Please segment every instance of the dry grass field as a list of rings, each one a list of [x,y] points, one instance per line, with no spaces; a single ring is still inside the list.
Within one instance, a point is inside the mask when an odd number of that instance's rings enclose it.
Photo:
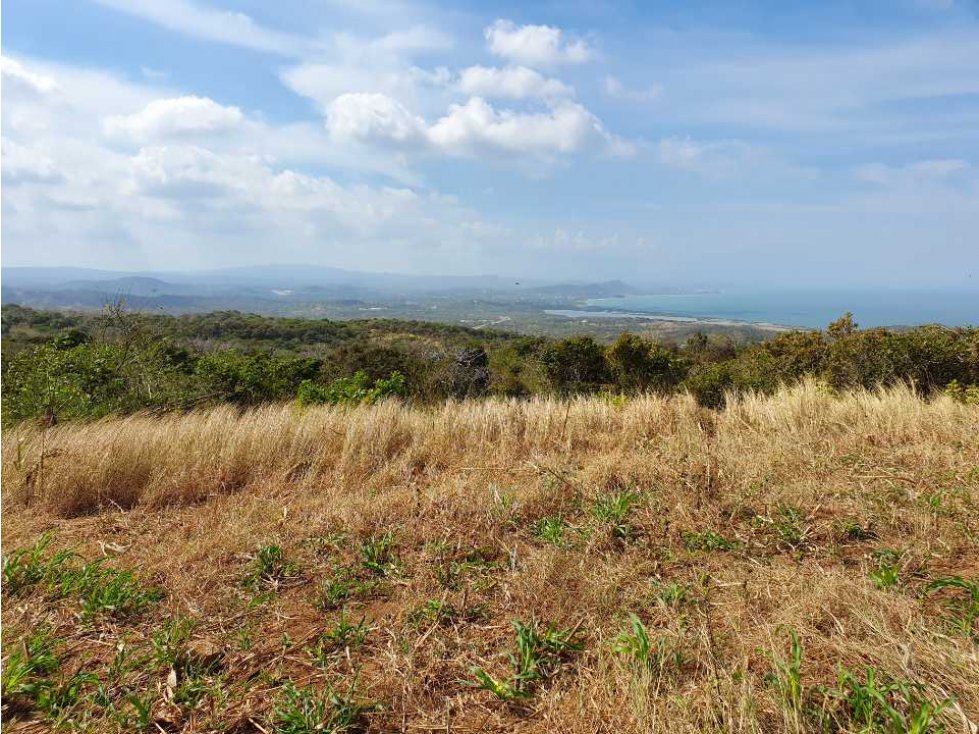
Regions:
[[[836,395],[812,382],[770,396],[733,398],[720,413],[698,408],[690,397],[462,402],[421,409],[390,403],[346,409],[275,406],[240,412],[227,407],[179,416],[135,416],[90,424],[8,429],[2,437],[4,729],[13,731],[284,732],[364,731],[377,732],[977,732],[979,716],[979,409],[942,397],[925,401],[906,389]]]

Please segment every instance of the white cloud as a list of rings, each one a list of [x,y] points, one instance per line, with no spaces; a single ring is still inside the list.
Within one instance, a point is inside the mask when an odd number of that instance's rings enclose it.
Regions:
[[[540,98],[552,98],[573,96],[574,90],[559,80],[545,77],[535,70],[522,66],[499,68],[479,66],[472,66],[461,71],[458,83],[459,90],[466,94],[487,98],[508,98],[517,99]]]
[[[106,135],[124,137],[140,141],[185,137],[204,134],[225,133],[241,125],[244,117],[239,107],[222,105],[209,98],[192,96],[178,97],[154,100],[138,112],[128,115],[119,115],[106,118],[103,125]]]
[[[452,37],[440,30],[419,24],[406,29],[388,33],[370,42],[367,46],[374,49],[401,55],[421,52],[444,51],[450,49],[454,44]]]
[[[518,26],[509,20],[499,19],[483,31],[489,48],[493,54],[517,63],[533,66],[549,66],[561,64],[576,64],[585,62],[593,58],[594,52],[586,42],[580,39],[565,40],[561,28],[544,25],[526,25]]]
[[[5,57],[0,57],[0,75],[2,75],[4,85],[8,85],[40,95],[49,95],[58,91],[60,87],[52,77],[27,70],[19,61]]]
[[[350,93],[382,93],[414,108],[433,112],[446,104],[446,91],[451,79],[451,73],[445,68],[423,69],[413,63],[415,55],[443,52],[452,45],[452,39],[440,31],[419,24],[406,30],[368,38],[340,32],[332,37],[328,54],[322,54],[280,72],[280,79],[295,93],[313,100],[322,111],[326,112],[338,96]]]
[[[29,90],[4,87],[2,156],[4,264],[53,262],[139,268],[268,262],[272,246],[275,259],[325,263],[354,268],[417,270],[433,253],[460,268],[500,231],[448,196],[402,185],[342,183],[315,169],[326,162],[377,171],[396,167],[369,151],[350,152],[350,145],[335,145],[322,126],[298,124],[275,126],[246,118],[214,103],[202,105],[152,104],[182,97],[161,97],[159,89],[122,84],[105,73],[23,60],[22,68],[52,79],[62,91],[54,99],[40,98]],[[126,153],[104,144],[100,133],[107,111],[114,112],[124,130],[137,133],[139,147]],[[223,134],[195,136],[192,145],[183,132],[221,129]],[[26,114],[35,121],[30,127],[7,124]]]
[[[605,79],[605,91],[608,96],[613,98],[636,103],[650,102],[659,99],[663,93],[663,87],[659,84],[655,84],[643,89],[636,89],[630,88],[625,85],[617,78],[613,76],[607,76]]]
[[[253,165],[246,159],[229,158],[224,160],[217,154],[203,148],[188,145],[143,147],[127,161],[131,178],[126,183],[127,191],[131,194],[171,199],[216,197],[232,193],[235,188],[245,185],[247,179],[241,176],[241,163],[248,171]]]
[[[606,131],[599,120],[580,104],[563,100],[545,112],[517,112],[510,110],[497,110],[481,97],[473,97],[463,104],[452,104],[446,114],[430,125],[393,99],[383,94],[346,94],[337,98],[328,112],[327,126],[333,135],[342,139],[419,150],[428,150],[459,156],[486,154],[531,155],[547,158],[560,154],[570,154],[589,149],[624,154],[631,152],[630,147]]]
[[[47,155],[42,151],[16,143],[3,137],[0,141],[0,158],[2,158],[2,176],[5,184],[38,183],[49,183],[59,181],[62,177],[51,157]]]
[[[349,93],[338,96],[330,105],[327,117],[327,127],[331,134],[341,139],[356,140],[369,143],[382,143],[416,148],[426,142],[425,120],[413,114],[391,97],[378,93]]]
[[[312,51],[320,45],[307,38],[266,28],[244,13],[214,9],[202,6],[190,0],[96,0],[96,2],[119,11],[142,18],[171,30],[206,40],[289,56],[301,56]]]
[[[414,54],[443,49],[447,40],[438,32],[419,25],[408,31],[369,38],[340,33],[334,38],[332,58],[303,63],[281,72],[284,83],[294,91],[315,101],[326,117],[326,127],[335,141],[353,142],[405,152],[432,152],[458,156],[527,154],[541,159],[588,150],[623,154],[631,153],[631,146],[608,132],[590,111],[569,99],[575,95],[573,87],[521,64],[500,67],[470,66],[455,74],[442,66],[429,70],[413,64]],[[518,28],[502,20],[486,30],[492,44],[515,57],[528,54],[538,61],[582,61],[591,51],[580,41],[565,42],[559,29],[541,26]],[[493,99],[540,100],[545,110],[499,109],[487,101]]]
[[[533,154],[546,157],[558,153],[574,153],[590,147],[597,148],[614,145],[614,139],[605,130],[598,119],[582,106],[572,102],[562,102],[546,112],[534,113],[520,113],[507,110],[499,111],[478,96],[462,104],[452,105],[447,114],[431,126],[428,135],[433,145],[446,152],[463,155],[481,153]]]

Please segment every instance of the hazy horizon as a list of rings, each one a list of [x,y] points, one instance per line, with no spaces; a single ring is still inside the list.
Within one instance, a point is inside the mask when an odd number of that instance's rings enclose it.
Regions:
[[[115,271],[183,271],[241,266],[312,265],[375,273],[537,278],[549,282],[622,280],[635,285],[742,288],[974,290],[979,267],[979,12],[971,0],[917,0],[768,4],[701,1],[668,8],[628,2],[523,5],[396,0],[261,3],[211,0],[8,0],[3,7],[2,211],[3,266],[80,266]]]

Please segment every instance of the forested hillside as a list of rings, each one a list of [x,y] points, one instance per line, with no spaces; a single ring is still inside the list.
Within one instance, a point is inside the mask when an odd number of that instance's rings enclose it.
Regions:
[[[362,403],[392,394],[418,403],[466,397],[601,393],[617,395],[690,391],[703,406],[720,407],[730,392],[769,392],[809,375],[836,389],[907,383],[925,394],[945,390],[962,400],[979,400],[979,330],[972,328],[859,329],[848,314],[823,331],[788,331],[759,344],[740,345],[722,335],[696,334],[681,343],[655,343],[627,333],[607,345],[588,337],[552,339],[431,323],[388,320],[338,321],[265,317],[232,312],[179,316],[132,314],[115,307],[99,314],[48,312],[7,305],[3,310],[3,412],[6,425],[36,417],[52,422],[150,410],[180,410],[223,403],[250,405],[274,401]]]

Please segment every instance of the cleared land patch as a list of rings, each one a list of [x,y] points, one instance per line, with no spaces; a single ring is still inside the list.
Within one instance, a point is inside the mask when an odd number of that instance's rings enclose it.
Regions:
[[[635,731],[968,731],[979,722],[979,410],[944,396],[924,401],[905,388],[838,395],[808,381],[770,397],[733,397],[722,412],[701,409],[688,396],[466,401],[418,409],[392,402],[353,408],[278,406],[124,418],[42,429],[22,424],[3,435],[3,689],[5,727],[36,732],[60,725],[93,731]]]

